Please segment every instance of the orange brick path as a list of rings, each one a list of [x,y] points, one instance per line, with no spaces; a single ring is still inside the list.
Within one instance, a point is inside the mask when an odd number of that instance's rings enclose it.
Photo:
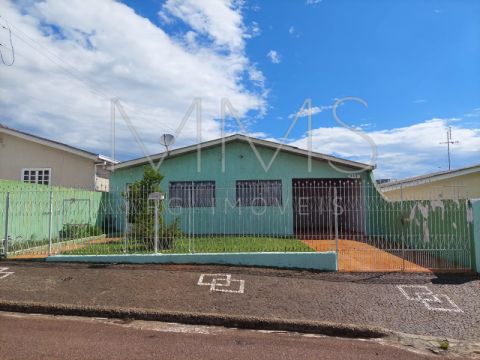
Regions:
[[[395,271],[405,270],[411,272],[432,272],[427,268],[423,267],[365,243],[351,240],[340,239],[339,242],[339,257],[338,262],[339,271],[350,272],[372,272]],[[335,251],[336,247],[335,240],[301,240],[306,244],[317,251]]]

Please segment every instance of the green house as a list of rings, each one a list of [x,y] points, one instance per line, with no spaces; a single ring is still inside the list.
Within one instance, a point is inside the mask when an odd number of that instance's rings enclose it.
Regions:
[[[117,189],[119,202],[130,184],[142,178],[145,166],[153,164],[164,177],[160,186],[165,194],[163,213],[166,222],[178,219],[184,233],[194,235],[268,235],[286,237],[297,235],[330,237],[334,235],[334,218],[332,209],[336,201],[342,209],[338,219],[341,232],[360,234],[364,231],[365,217],[364,212],[365,184],[371,184],[372,166],[306,150],[237,134],[231,136],[177,149],[151,156],[128,161],[116,165],[111,180],[111,191]],[[128,219],[116,220],[120,227],[128,226]],[[125,214],[132,211],[126,204]]]

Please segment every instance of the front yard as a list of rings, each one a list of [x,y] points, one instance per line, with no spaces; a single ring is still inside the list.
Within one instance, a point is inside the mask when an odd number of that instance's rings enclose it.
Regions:
[[[199,253],[241,252],[310,252],[315,251],[303,242],[295,238],[258,237],[232,236],[225,237],[199,237],[189,238],[185,237],[173,239],[171,247],[167,249],[160,249],[159,252],[164,253],[188,253],[192,252]],[[91,243],[79,248],[62,252],[62,254],[69,255],[82,255],[121,254],[126,253],[135,254],[140,254],[153,253],[153,250],[146,244],[138,240],[128,240],[125,248],[125,240],[116,238],[114,241],[99,243]]]

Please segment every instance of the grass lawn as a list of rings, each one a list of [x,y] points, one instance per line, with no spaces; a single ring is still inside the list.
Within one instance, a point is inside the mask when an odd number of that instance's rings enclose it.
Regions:
[[[238,252],[312,252],[314,250],[298,239],[293,238],[289,239],[270,237],[239,237],[232,236],[228,237],[199,237],[190,239],[186,238],[174,238],[172,247],[169,249],[160,250],[161,253],[190,253],[188,252],[203,253]],[[98,244],[88,244],[83,248],[73,250],[61,253],[67,255],[102,254],[124,254],[124,242],[122,240],[113,242]],[[153,253],[145,244],[137,240],[129,240],[127,246],[127,253]]]

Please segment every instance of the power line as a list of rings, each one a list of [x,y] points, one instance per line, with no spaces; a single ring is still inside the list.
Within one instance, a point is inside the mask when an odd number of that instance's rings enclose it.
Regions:
[[[0,57],[2,61],[3,64],[7,66],[11,66],[14,64],[15,60],[15,52],[12,41],[12,34],[11,29],[9,23],[5,20],[8,27],[8,29],[6,26],[2,25],[2,28],[8,30],[9,35],[9,39],[12,57],[12,60],[10,64],[6,63],[1,50],[0,51]],[[4,45],[0,43],[0,46],[4,46]]]
[[[81,82],[92,94],[96,95],[105,100],[110,101],[113,99],[118,99],[119,97],[115,95],[110,95],[107,89],[99,85],[93,80],[84,74],[73,65],[67,62],[28,35],[12,23],[12,27],[14,28],[13,35],[23,42],[28,46],[43,56],[52,63],[60,68],[69,76],[75,80]],[[152,114],[149,114],[143,111],[135,110],[135,117],[146,120],[151,121]],[[173,128],[162,124],[167,130],[174,130]],[[126,107],[132,107],[125,103]],[[143,117],[137,115],[143,113]]]
[[[23,42],[28,46],[43,56],[55,65],[59,67],[68,75],[72,78],[84,84],[88,88],[90,92],[108,101],[109,99],[108,94],[101,90],[97,90],[96,86],[92,86],[89,82],[83,79],[83,76],[77,75],[68,68],[73,68],[73,70],[79,72],[72,66],[64,66],[60,64],[49,56],[34,46],[26,40],[21,36],[15,32],[13,32],[13,35]]]
[[[71,76],[78,81],[82,82],[86,86],[94,90],[100,97],[104,97],[108,100],[111,98],[105,88],[102,89],[95,81],[90,78],[86,76],[73,65],[67,62],[56,54],[51,51],[43,45],[39,43],[34,39],[19,28],[14,24],[11,25],[16,29],[13,34],[31,48],[46,58],[51,62],[56,65],[60,67]],[[65,66],[63,66],[51,58],[50,56],[55,58]],[[45,53],[51,54],[49,56],[45,54]],[[35,48],[32,44],[36,45]],[[77,74],[72,73],[76,72]],[[38,49],[41,48],[42,50]]]

